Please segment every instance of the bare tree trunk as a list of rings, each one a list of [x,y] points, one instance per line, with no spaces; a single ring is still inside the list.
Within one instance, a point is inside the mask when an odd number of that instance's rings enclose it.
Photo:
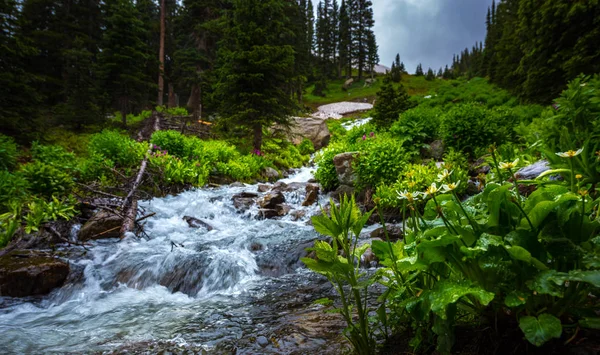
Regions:
[[[174,92],[173,84],[169,82],[168,87],[168,105],[170,108],[177,107],[176,96]]]
[[[161,0],[160,30],[160,36],[159,59],[159,66],[158,89],[158,94],[157,105],[161,106],[163,105],[164,87],[164,77],[165,45],[165,15],[166,9],[165,4],[165,0]]]

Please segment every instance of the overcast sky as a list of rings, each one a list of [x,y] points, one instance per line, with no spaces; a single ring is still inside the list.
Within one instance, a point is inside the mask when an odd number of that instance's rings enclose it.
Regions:
[[[424,70],[430,67],[436,70],[452,62],[453,54],[459,53],[466,47],[470,48],[478,41],[483,41],[485,37],[485,20],[487,9],[491,4],[493,0],[372,0],[375,19],[375,32],[379,48],[380,64],[390,67],[397,52],[409,72],[413,74],[418,63],[422,63]],[[318,0],[313,0],[315,10]]]

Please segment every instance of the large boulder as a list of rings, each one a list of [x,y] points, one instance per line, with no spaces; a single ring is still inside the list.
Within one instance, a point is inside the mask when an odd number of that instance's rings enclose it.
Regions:
[[[83,226],[79,232],[79,239],[82,241],[97,239],[114,238],[120,238],[120,227],[123,223],[123,219],[121,216],[102,210],[93,215]]]
[[[14,250],[0,258],[0,296],[21,297],[36,295],[46,294],[55,288],[62,286],[68,276],[70,269],[68,264],[54,257],[49,254],[31,250]]]
[[[347,79],[344,83],[342,88],[345,90],[346,90],[354,83],[354,79],[352,78],[348,78],[350,79]]]
[[[278,171],[273,168],[269,167],[265,167],[263,171],[263,176],[269,180],[269,181],[273,181],[279,179],[280,177],[280,175]]]
[[[309,117],[295,117],[292,122],[291,129],[291,139],[294,144],[300,144],[304,138],[309,139],[313,144],[315,149],[318,150],[322,148],[328,144],[330,139],[330,132],[324,119]]]
[[[356,161],[359,156],[359,152],[346,152],[334,156],[333,161],[336,171],[338,179],[341,185],[354,186],[357,176],[355,172],[354,165]]]
[[[283,194],[282,193],[278,191],[274,192],[273,191],[269,193],[267,193],[261,198],[257,201],[257,203],[260,207],[262,209],[273,209],[273,210],[277,208],[277,205],[283,204],[285,202],[285,198]]]

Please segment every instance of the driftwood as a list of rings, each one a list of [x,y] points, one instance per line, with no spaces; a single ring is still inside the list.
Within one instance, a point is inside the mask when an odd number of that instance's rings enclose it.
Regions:
[[[121,228],[121,226],[117,226],[117,227],[112,228],[98,234],[94,235],[91,239],[95,239],[100,236],[107,234]],[[155,215],[157,213],[151,213],[147,215],[142,217],[134,221],[134,225],[142,221]]]
[[[148,149],[142,161],[137,175],[129,192],[121,205],[121,210],[124,214],[124,220],[120,230],[121,238],[123,238],[127,232],[133,231],[136,222],[135,218],[137,214],[137,199],[135,199],[134,194],[141,183],[148,163],[148,159],[152,152],[152,144],[149,144]],[[156,131],[160,130],[159,123],[160,117],[157,112],[153,112],[154,122],[151,134]]]

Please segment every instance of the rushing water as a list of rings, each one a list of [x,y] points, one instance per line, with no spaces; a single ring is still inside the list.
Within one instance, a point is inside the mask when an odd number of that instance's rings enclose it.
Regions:
[[[339,353],[341,344],[339,318],[323,313],[319,306],[311,305],[315,299],[331,295],[332,291],[324,279],[304,269],[298,259],[318,236],[307,222],[310,216],[317,212],[318,207],[301,207],[305,188],[285,193],[286,201],[293,209],[306,211],[305,216],[296,221],[289,215],[279,220],[258,220],[256,206],[241,214],[233,207],[232,196],[243,191],[257,192],[257,185],[192,190],[179,195],[153,199],[140,204],[148,212],[156,212],[155,216],[147,220],[146,229],[149,238],[129,237],[122,241],[108,240],[93,242],[89,250],[71,249],[68,253],[73,272],[66,286],[42,298],[26,299],[0,299],[0,353],[26,353],[153,352],[159,349],[186,349],[191,353],[202,350],[218,353],[320,353]],[[190,228],[183,216],[199,218],[214,227],[212,231]],[[312,175],[309,168],[304,168],[284,182],[290,183],[307,181]]]

